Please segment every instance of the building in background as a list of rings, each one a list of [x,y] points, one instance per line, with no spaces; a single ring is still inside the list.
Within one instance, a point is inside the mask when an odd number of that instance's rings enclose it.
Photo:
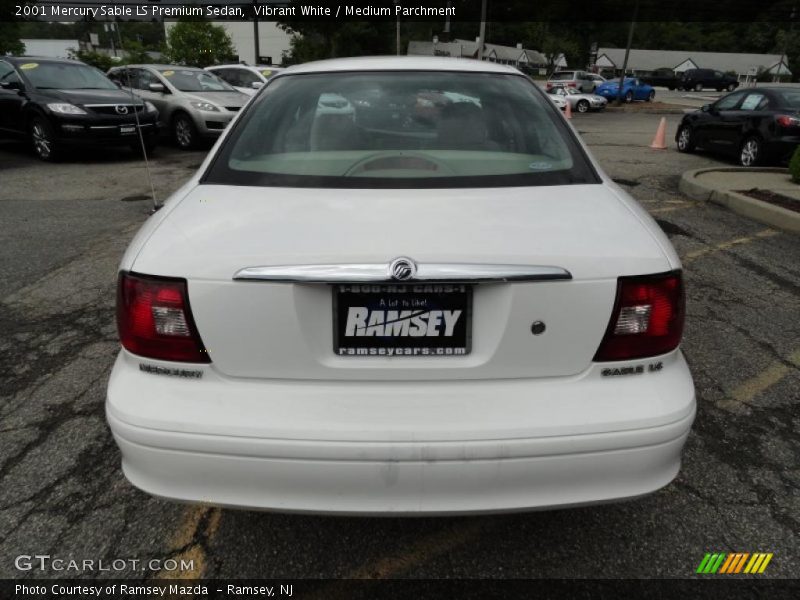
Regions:
[[[259,55],[256,56],[255,49],[254,22],[232,21],[215,21],[213,24],[224,28],[230,37],[237,55],[237,61],[253,64],[281,65],[284,52],[288,53],[290,49],[290,42],[292,35],[280,29],[276,22],[258,22]],[[168,36],[170,28],[176,23],[165,21],[165,32]]]
[[[510,65],[527,72],[544,75],[547,71],[547,58],[538,51],[523,48],[519,43],[515,47],[484,43],[483,60]],[[407,55],[424,56],[438,56],[460,58],[477,58],[479,45],[477,41],[457,39],[450,42],[439,42],[436,37],[431,41],[410,41],[407,50]]]
[[[79,41],[67,39],[23,39],[21,40],[25,47],[25,55],[30,56],[53,58],[69,58],[70,54],[70,49],[79,49]]]
[[[647,74],[657,69],[668,68],[678,73],[695,68],[704,68],[733,73],[741,79],[764,73],[775,76],[792,75],[781,55],[680,51],[631,49],[626,69],[628,73],[638,76]],[[613,71],[616,75],[620,74],[625,54],[625,48],[601,48],[597,49],[597,56],[594,66],[597,71],[605,72]]]

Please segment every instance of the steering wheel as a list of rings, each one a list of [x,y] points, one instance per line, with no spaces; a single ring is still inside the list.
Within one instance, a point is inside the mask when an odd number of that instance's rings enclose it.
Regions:
[[[374,170],[407,169],[435,171],[449,175],[456,175],[456,173],[450,166],[443,162],[420,153],[400,151],[388,151],[370,155],[358,161],[349,168],[343,175],[347,177],[357,175]]]

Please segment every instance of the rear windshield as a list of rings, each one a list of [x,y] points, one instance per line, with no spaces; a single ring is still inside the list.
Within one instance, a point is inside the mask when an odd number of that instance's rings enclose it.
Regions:
[[[29,62],[21,64],[19,68],[28,80],[36,87],[40,89],[67,89],[71,90],[86,89],[118,89],[99,69],[82,64],[66,63],[57,63],[37,62],[33,59]]]
[[[181,69],[159,69],[160,74],[166,78],[178,90],[186,92],[228,92],[236,90],[217,76],[208,71]]]
[[[555,73],[551,76],[551,80],[570,80],[574,79],[574,72],[559,72]]]
[[[305,187],[445,187],[551,185],[599,182],[596,175],[554,105],[524,76],[498,74],[438,72],[341,72],[337,73],[288,75],[274,78],[255,99],[225,141],[203,180],[208,183]]]
[[[781,104],[789,108],[800,110],[800,89],[790,89],[788,90],[774,90],[773,93],[777,94],[781,100]]]

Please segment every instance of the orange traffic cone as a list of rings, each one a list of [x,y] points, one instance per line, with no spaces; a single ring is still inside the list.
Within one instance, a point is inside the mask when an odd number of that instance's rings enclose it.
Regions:
[[[569,101],[567,101],[566,104],[565,112],[565,116],[567,119],[571,119],[572,117],[571,105]]]
[[[657,131],[649,148],[663,150],[667,149],[666,140],[665,138],[666,134],[666,118],[662,117],[659,124]]]

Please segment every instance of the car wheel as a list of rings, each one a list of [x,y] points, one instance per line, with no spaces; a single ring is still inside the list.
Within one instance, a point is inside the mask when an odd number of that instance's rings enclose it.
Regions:
[[[37,116],[31,120],[29,127],[30,141],[33,149],[38,158],[45,161],[53,161],[57,159],[58,155],[58,150],[53,129],[48,120],[43,117]]]
[[[703,86],[701,83],[697,83],[694,87],[694,91],[699,92],[703,91]]]
[[[757,166],[761,161],[763,152],[761,139],[752,136],[745,139],[740,149],[739,164],[745,167],[750,167]]]
[[[736,89],[736,85],[734,83],[730,83],[726,88],[728,92],[731,92],[735,90]]]
[[[633,95],[632,91],[628,91],[625,95],[625,102],[627,103],[631,103],[633,100]]]
[[[694,151],[695,146],[691,129],[688,126],[684,126],[679,129],[677,140],[677,147],[680,152],[689,153]]]
[[[174,117],[172,126],[174,142],[182,149],[189,150],[195,147],[197,139],[197,134],[196,129],[192,120],[187,114],[179,114]]]
[[[581,113],[585,113],[588,112],[589,108],[589,102],[586,100],[581,100],[577,103],[576,107],[577,111]]]
[[[655,91],[653,90],[652,92],[651,90],[646,100],[647,102],[651,102],[654,100],[655,96]]]

